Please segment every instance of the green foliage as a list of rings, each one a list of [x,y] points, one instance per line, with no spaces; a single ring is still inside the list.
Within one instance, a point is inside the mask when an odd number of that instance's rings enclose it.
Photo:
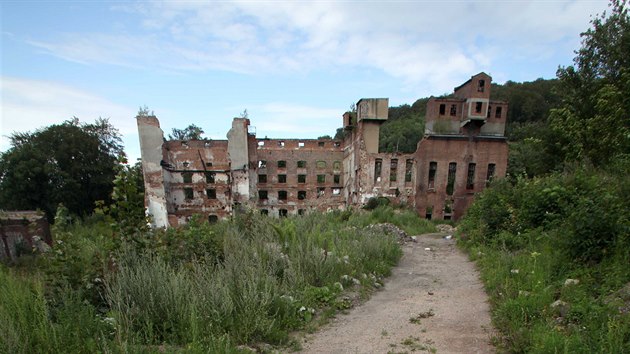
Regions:
[[[187,127],[183,129],[179,129],[175,128],[172,129],[172,134],[169,134],[168,139],[171,140],[201,140],[204,133],[203,129],[193,124],[192,124]]]
[[[630,320],[621,310],[630,304],[627,300],[617,303],[611,302],[611,294],[630,283],[630,270],[627,266],[630,256],[630,204],[624,193],[630,188],[627,177],[628,162],[623,159],[605,171],[586,167],[574,167],[574,171],[533,179],[517,178],[514,185],[507,181],[496,183],[479,196],[460,225],[462,244],[479,264],[487,291],[492,298],[494,323],[502,331],[504,350],[511,352],[625,352],[630,349]],[[578,283],[571,282],[565,283],[569,279],[578,279]]]
[[[550,109],[557,107],[561,101],[557,90],[559,85],[557,79],[547,80],[541,78],[534,81],[520,83],[509,81],[502,85],[496,84],[492,84],[492,99],[506,101],[509,103],[508,118],[508,135],[512,140],[511,127],[515,124],[523,124],[533,122],[544,122],[549,114]]]
[[[574,60],[575,65],[559,69],[557,74],[561,84],[560,90],[563,94],[563,106],[550,114],[551,127],[560,139],[555,141],[566,161],[587,159],[596,165],[604,165],[618,155],[630,151],[630,123],[627,118],[630,113],[630,101],[626,98],[630,88],[630,60],[627,54],[630,49],[630,18],[625,0],[612,0],[611,4],[612,12],[608,14],[604,13],[591,20],[592,28],[581,34],[583,38],[582,45]]]
[[[416,151],[417,144],[421,139],[424,133],[424,117],[426,110],[426,104],[429,99],[419,99],[411,106],[406,104],[396,107],[389,107],[388,120],[380,126],[379,151],[384,152],[392,152],[411,153]]]
[[[0,155],[0,204],[6,209],[29,210],[40,209],[46,212],[50,221],[54,215],[57,205],[62,202],[72,213],[79,215],[87,215],[93,211],[95,202],[99,200],[109,201],[117,158],[122,152],[118,132],[104,119],[99,119],[93,124],[82,124],[77,119],[57,125],[53,125],[33,133],[14,133],[10,138],[12,147]]]
[[[337,310],[349,308],[353,303],[343,295],[345,289],[356,287],[361,294],[379,285],[402,254],[396,236],[362,227],[374,222],[392,222],[408,230],[419,230],[433,227],[409,211],[380,207],[370,213],[348,211],[275,219],[244,210],[235,215],[232,221],[210,224],[196,217],[185,227],[165,230],[125,229],[108,209],[85,220],[70,218],[65,208],[58,208],[58,219],[53,228],[56,243],[53,252],[39,259],[28,272],[42,271],[42,275],[30,280],[22,279],[6,269],[0,269],[0,327],[7,339],[0,344],[1,352],[154,352],[160,350],[179,352],[238,352],[235,345],[265,342],[275,345],[290,345],[289,332],[319,323]]]

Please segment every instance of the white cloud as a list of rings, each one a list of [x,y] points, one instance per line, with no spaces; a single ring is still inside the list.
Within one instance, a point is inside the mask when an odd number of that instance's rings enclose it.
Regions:
[[[253,74],[260,72],[268,73],[305,72],[315,69],[355,66],[381,70],[411,87],[425,84],[439,91],[448,91],[462,79],[480,71],[490,71],[496,61],[527,60],[534,62],[551,58],[554,54],[570,52],[579,45],[579,33],[587,29],[589,16],[605,9],[605,3],[593,1],[490,1],[468,2],[454,1],[346,2],[318,1],[305,3],[285,1],[271,2],[243,1],[208,2],[204,1],[156,1],[127,6],[123,10],[137,14],[142,27],[138,34],[69,33],[54,40],[31,42],[54,55],[77,62],[156,68],[163,70],[224,70]]]
[[[0,151],[4,151],[10,147],[7,136],[15,132],[32,131],[53,124],[58,124],[75,116],[85,122],[92,122],[98,117],[109,118],[111,124],[120,131],[128,151],[135,159],[137,147],[137,130],[135,118],[138,109],[117,104],[96,95],[71,87],[52,82],[10,77],[1,77],[0,82],[0,96],[2,100],[0,127]]]

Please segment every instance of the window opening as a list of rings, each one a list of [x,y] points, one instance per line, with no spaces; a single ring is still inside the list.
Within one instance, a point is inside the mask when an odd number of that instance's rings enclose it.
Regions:
[[[265,174],[259,174],[258,177],[258,183],[267,183],[267,175]]]
[[[211,184],[215,183],[215,173],[211,172],[206,172],[205,175],[206,179],[206,183],[210,183]]]
[[[184,183],[192,183],[192,178],[193,174],[190,172],[184,172],[183,174],[182,172],[183,182]]]
[[[392,159],[390,163],[390,181],[393,182],[397,181],[397,168],[398,160],[396,159]]]
[[[321,160],[316,162],[316,166],[318,169],[322,169],[326,168],[326,162]]]
[[[286,168],[286,161],[284,160],[279,160],[277,163],[277,167],[280,168]]]
[[[486,186],[488,186],[492,181],[494,177],[495,173],[496,165],[493,163],[489,163],[488,166],[486,181]]]
[[[491,107],[489,104],[487,114],[487,118],[490,118],[491,116]]]
[[[333,180],[334,184],[340,184],[340,176],[341,175],[337,174],[333,176]]]
[[[502,107],[497,107],[495,111],[495,118],[501,118],[502,116]]]
[[[428,188],[431,189],[435,189],[435,180],[437,168],[437,162],[430,162],[429,168],[428,179]]]
[[[287,175],[285,174],[279,174],[278,177],[278,183],[286,183],[287,179]]]
[[[439,115],[445,115],[446,111],[446,104],[440,104],[439,109]]]
[[[341,162],[339,161],[334,161],[333,164],[333,170],[338,171],[341,169]]]
[[[451,104],[450,109],[450,115],[452,116],[456,116],[457,112],[457,108],[456,104]]]
[[[278,145],[279,147],[283,147],[285,146],[285,142],[283,141],[278,141]]]
[[[317,183],[325,183],[325,176],[324,174],[321,174],[317,175]]]
[[[318,187],[317,190],[317,195],[318,199],[319,197],[323,197],[325,194],[325,188],[323,187]]]
[[[258,146],[260,146],[261,147],[265,145],[265,142],[263,141],[258,141]]]
[[[298,200],[302,200],[306,199],[306,191],[298,191],[297,196],[298,196]]]
[[[382,159],[376,159],[375,161],[374,180],[376,182],[380,181],[382,169]]]
[[[481,79],[478,82],[478,92],[484,92],[485,88],[485,80]]]
[[[341,143],[337,141],[334,142],[334,147],[340,147],[341,145]]]
[[[306,210],[304,209],[298,209],[298,215],[303,216],[301,215],[305,215]]]
[[[408,159],[406,160],[405,173],[405,182],[411,182],[412,180],[413,162],[413,160],[412,159]]]
[[[304,147],[305,145],[305,143],[303,142],[298,142],[298,147]]]
[[[482,111],[482,102],[476,102],[475,107],[475,112],[477,113],[481,113]]]
[[[341,193],[341,188],[332,188],[332,195],[335,196],[339,196]]]
[[[188,161],[184,161],[183,164],[184,167],[189,167],[190,163]]]
[[[451,162],[450,164],[449,162],[449,167],[448,174],[446,191],[448,195],[453,195],[456,175],[457,164],[453,162]]]
[[[213,163],[211,162],[206,162],[206,166],[208,167],[212,167],[213,165]]]
[[[258,163],[258,168],[266,168],[267,164],[267,161],[265,160],[259,160]]]
[[[262,209],[260,211],[262,216],[263,215],[267,215],[269,214],[269,210],[267,209]]]
[[[306,183],[306,175],[304,174],[299,174],[298,177],[298,183]]]
[[[288,215],[288,210],[286,209],[279,209],[279,216],[282,217],[287,217]]]
[[[216,199],[216,189],[206,189],[207,198],[210,199]]]
[[[208,222],[211,224],[217,223],[218,221],[218,216],[216,215],[209,215],[208,218]]]
[[[302,160],[298,161],[297,162],[297,167],[300,168],[306,168],[306,161]]]
[[[287,191],[278,191],[278,200],[287,200]]]
[[[319,141],[318,144],[319,147],[324,147],[325,146],[325,142],[321,141]]]
[[[186,201],[187,200],[189,200],[193,199],[194,195],[193,190],[192,188],[184,188],[184,193]]]
[[[258,196],[260,200],[264,200],[268,199],[268,191],[264,190],[260,190],[259,192],[258,190]]]
[[[474,185],[475,175],[476,164],[474,163],[469,163],[468,167],[467,180],[466,187],[469,191],[470,190],[474,189]]]
[[[427,220],[431,220],[432,218],[432,214],[433,208],[434,207],[430,206],[428,208],[427,206],[425,217]]]

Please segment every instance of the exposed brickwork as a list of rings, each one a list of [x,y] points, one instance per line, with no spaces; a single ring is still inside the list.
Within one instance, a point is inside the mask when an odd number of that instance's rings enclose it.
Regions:
[[[30,251],[31,249],[39,247],[38,242],[44,242],[52,247],[52,238],[47,220],[42,212],[30,211],[0,211],[0,260],[7,261],[15,260],[21,251]],[[35,241],[37,236],[40,241]]]
[[[481,72],[456,89],[453,98],[431,98],[427,105],[426,134],[414,154],[378,153],[379,126],[387,119],[388,99],[362,99],[357,104],[357,112],[343,114],[343,125],[346,135],[344,141],[325,139],[260,139],[250,132],[249,119],[235,118],[226,140],[169,141],[157,144],[164,137],[156,117],[138,117],[145,177],[147,206],[150,213],[157,212],[155,226],[177,225],[185,222],[196,213],[212,221],[230,216],[237,204],[246,204],[272,216],[299,214],[317,210],[323,211],[363,205],[372,197],[385,197],[396,203],[416,208],[421,216],[456,219],[462,216],[477,192],[485,187],[490,163],[494,177],[504,177],[507,163],[507,144],[503,136],[508,103],[490,100],[491,77]],[[451,189],[448,183],[448,170],[451,163],[457,164]],[[474,173],[468,171],[470,163],[475,165]]]

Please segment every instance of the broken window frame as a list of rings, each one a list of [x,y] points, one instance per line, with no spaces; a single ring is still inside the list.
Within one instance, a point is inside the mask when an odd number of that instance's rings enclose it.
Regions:
[[[207,187],[206,192],[207,199],[217,199],[216,189],[212,188],[208,188]]]
[[[375,158],[374,173],[374,182],[379,182],[381,177],[382,171],[382,159],[378,158],[376,160]]]
[[[317,183],[320,184],[324,184],[326,179],[326,175],[324,174],[318,174],[317,177]]]
[[[259,190],[258,193],[258,199],[261,200],[268,200],[268,191],[266,190]]]
[[[317,198],[325,196],[325,187],[318,187],[317,190]]]
[[[288,217],[288,210],[286,209],[279,209],[279,217]]]
[[[278,183],[287,183],[287,175],[285,174],[278,174]]]
[[[306,174],[298,174],[297,177],[298,183],[301,184],[306,183]]]
[[[455,104],[451,104],[450,109],[450,116],[456,116],[457,114],[457,105]]]
[[[389,179],[390,177],[390,182],[395,182],[397,181],[398,163],[398,159],[391,159],[390,162],[390,174]]]
[[[457,163],[452,161],[449,165],[448,173],[447,178],[447,182],[446,191],[447,195],[453,195],[455,187],[456,176],[457,168]]]
[[[478,82],[478,86],[477,91],[480,92],[484,92],[485,90],[485,81],[484,79],[480,79]]]
[[[186,200],[190,200],[194,199],[194,191],[192,187],[187,187],[183,189],[184,193],[184,199]]]
[[[306,168],[306,164],[308,163],[304,160],[300,160],[298,161],[297,162],[297,168]]]
[[[182,172],[182,177],[183,183],[192,183],[193,172]]]
[[[432,161],[429,163],[428,182],[428,189],[430,190],[434,190],[435,188],[435,181],[437,172],[437,168],[438,164],[436,161]]]
[[[298,209],[298,215],[301,216],[305,215],[306,211],[306,209]]]
[[[405,182],[412,182],[413,172],[413,161],[412,159],[408,159],[406,160],[405,171]]]
[[[267,183],[268,180],[267,175],[268,174],[258,174],[258,183]]]
[[[298,190],[297,195],[298,200],[305,200],[307,196],[307,192],[304,190]]]
[[[469,190],[474,190],[475,180],[476,163],[469,163],[468,165],[467,176],[466,189]]]
[[[335,196],[340,196],[341,194],[341,188],[339,187],[333,187],[332,190],[332,195]]]
[[[475,113],[480,114],[478,113],[482,113],[483,103],[483,102],[478,101],[476,102],[475,103]]]
[[[278,193],[278,200],[286,201],[288,198],[288,192],[284,190],[279,190]]]
[[[258,167],[259,169],[263,169],[267,167],[267,161],[265,160],[259,160],[258,163]]]
[[[496,164],[492,163],[489,163],[488,166],[487,170],[486,183],[486,187],[489,186],[493,179],[496,172]]]
[[[213,172],[207,172],[205,173],[206,183],[210,184],[214,184],[216,179],[215,176],[216,174]]]
[[[439,115],[442,116],[446,115],[446,105],[445,103],[441,103],[439,106]]]
[[[495,118],[502,118],[502,108],[503,107],[499,106],[497,108],[496,106],[495,113]]]
[[[282,169],[286,168],[286,160],[278,160],[277,163],[277,168]]]
[[[340,184],[341,182],[341,176],[340,174],[337,174],[333,175],[333,183],[336,184]]]

